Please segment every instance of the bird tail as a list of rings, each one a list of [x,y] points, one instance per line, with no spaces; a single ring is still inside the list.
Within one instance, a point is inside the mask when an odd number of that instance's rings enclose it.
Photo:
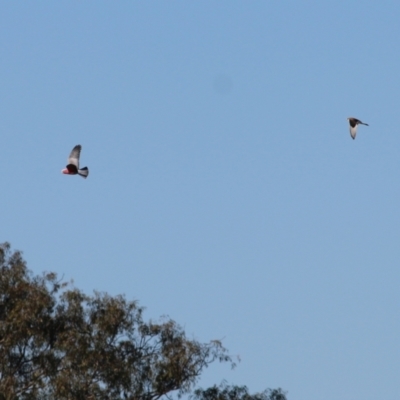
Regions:
[[[83,168],[78,170],[78,174],[84,178],[87,178],[89,174],[89,171],[87,167],[85,167]]]

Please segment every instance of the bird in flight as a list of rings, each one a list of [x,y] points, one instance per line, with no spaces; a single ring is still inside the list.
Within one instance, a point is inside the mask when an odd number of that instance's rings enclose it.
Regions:
[[[353,140],[354,139],[356,138],[357,129],[357,126],[360,124],[364,125],[369,126],[369,125],[355,118],[351,117],[347,118],[348,122],[349,120],[350,130],[350,134]]]
[[[61,171],[64,174],[74,175],[78,174],[84,178],[85,178],[89,175],[89,171],[87,167],[81,168],[80,170],[79,165],[79,161],[81,149],[81,145],[76,145],[72,150],[68,159],[68,163],[66,167],[66,168]]]

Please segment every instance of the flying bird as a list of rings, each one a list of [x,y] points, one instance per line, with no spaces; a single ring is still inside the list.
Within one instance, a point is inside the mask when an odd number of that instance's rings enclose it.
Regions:
[[[347,118],[348,122],[349,120],[350,130],[350,134],[353,140],[354,139],[356,138],[357,129],[357,126],[360,124],[364,125],[369,126],[369,125],[355,118],[351,117]]]
[[[74,175],[78,174],[84,178],[85,178],[89,175],[89,171],[87,167],[81,168],[80,170],[79,165],[79,161],[81,149],[81,145],[76,145],[72,150],[68,159],[68,163],[66,167],[66,168],[61,171],[64,174]]]

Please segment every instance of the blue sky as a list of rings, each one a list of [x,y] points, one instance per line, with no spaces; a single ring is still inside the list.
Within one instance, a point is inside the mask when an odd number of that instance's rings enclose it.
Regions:
[[[138,300],[147,308],[145,316],[154,320],[166,314],[182,325],[188,334],[202,341],[221,338],[228,349],[242,360],[236,369],[214,365],[206,371],[200,383],[204,387],[223,380],[248,386],[252,392],[279,386],[288,391],[289,399],[327,400],[398,399],[400,395],[399,242],[400,229],[399,40],[399,6],[396,2],[234,1],[11,2],[0,4],[0,131],[2,147],[0,212],[0,239],[23,251],[29,267],[36,273],[53,270],[89,294],[96,289]],[[61,175],[70,151],[75,144],[82,144],[81,165],[90,167],[89,179]],[[346,117],[355,116],[371,126],[360,126],[355,142],[350,137]]]

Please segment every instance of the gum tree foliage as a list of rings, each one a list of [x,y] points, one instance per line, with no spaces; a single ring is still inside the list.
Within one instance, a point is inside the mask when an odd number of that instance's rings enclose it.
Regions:
[[[268,389],[260,393],[254,394],[253,395],[249,394],[247,386],[230,386],[224,383],[219,386],[214,386],[210,388],[206,389],[196,389],[193,395],[190,396],[191,400],[286,400],[286,393],[279,389]]]
[[[199,400],[223,399],[264,400],[270,397],[244,397],[243,388],[236,388],[238,397],[230,397],[227,388],[192,391],[204,368],[214,361],[226,362],[234,366],[233,360],[219,341],[203,343],[187,338],[182,328],[173,321],[166,318],[159,322],[145,322],[142,316],[143,310],[135,301],[128,301],[122,296],[111,297],[107,294],[99,293],[89,296],[68,284],[58,280],[56,274],[50,273],[35,277],[28,269],[19,251],[10,251],[10,244],[0,244],[0,400],[67,399],[85,400],[96,399],[107,399],[154,400],[171,398],[172,393],[179,397],[189,393]],[[284,400],[284,397],[271,397],[272,400]]]

